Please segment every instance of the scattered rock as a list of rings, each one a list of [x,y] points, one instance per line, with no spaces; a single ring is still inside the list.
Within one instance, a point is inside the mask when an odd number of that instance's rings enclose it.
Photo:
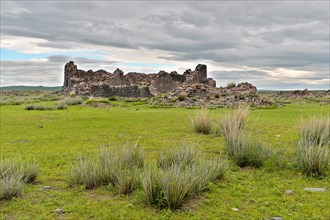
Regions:
[[[26,143],[30,141],[27,139],[23,139],[21,140],[17,140],[9,142],[9,144],[16,143],[21,143],[19,142],[23,143]]]
[[[325,192],[326,190],[326,188],[304,188],[305,191],[318,192]]]
[[[269,220],[283,220],[283,218],[281,217],[273,217]]]
[[[52,189],[52,187],[50,186],[40,186],[42,187],[38,188],[39,191],[48,190]]]
[[[285,193],[285,195],[292,195],[294,192],[291,190],[286,190]]]
[[[62,214],[66,212],[62,209],[60,208],[56,208],[58,209],[56,209],[52,211],[58,214]]]
[[[239,209],[234,207],[235,208],[231,208],[232,211],[239,212]]]
[[[282,136],[280,135],[275,135],[275,137],[279,137],[278,138]]]

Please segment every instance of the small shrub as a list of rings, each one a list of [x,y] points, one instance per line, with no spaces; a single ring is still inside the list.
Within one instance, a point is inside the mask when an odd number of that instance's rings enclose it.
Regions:
[[[113,96],[112,96],[107,99],[110,101],[117,101],[117,97]]]
[[[182,95],[182,94],[178,96],[178,100],[180,101],[184,101],[186,97],[184,96],[186,95]]]
[[[26,104],[24,108],[26,110],[35,110],[34,105],[29,103],[30,104]]]
[[[90,157],[86,158],[80,157],[77,163],[73,165],[70,171],[69,172],[69,181],[71,184],[84,185],[88,190],[97,186],[97,173],[95,161]]]
[[[63,110],[67,109],[67,102],[65,101],[60,101],[56,103],[55,104],[53,108],[53,109],[58,110]]]
[[[230,82],[227,84],[227,88],[231,88],[236,87],[236,84],[234,82]]]
[[[101,103],[108,104],[111,102],[108,100],[103,98],[100,98],[96,99],[90,99],[85,102],[85,104],[91,105]]]
[[[196,133],[209,134],[211,131],[212,127],[212,123],[210,119],[209,120],[208,111],[207,109],[202,109],[198,111],[196,115],[192,118],[191,119],[194,129]]]
[[[67,97],[62,100],[64,102],[62,103],[69,106],[72,105],[78,105],[82,104],[84,100],[80,97]]]

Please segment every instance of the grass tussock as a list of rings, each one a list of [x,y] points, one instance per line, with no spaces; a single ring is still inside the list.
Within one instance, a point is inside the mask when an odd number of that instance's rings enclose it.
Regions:
[[[299,139],[305,142],[316,143],[314,144],[320,145],[318,144],[325,145],[329,145],[330,143],[330,117],[324,118],[314,116],[306,120],[301,119],[298,124],[299,130]]]
[[[96,187],[100,185],[107,185],[111,184],[117,188],[119,193],[126,194],[133,191],[136,187],[137,183],[138,169],[144,167],[144,152],[142,148],[138,147],[138,143],[131,145],[127,145],[121,148],[111,149],[104,145],[100,150],[97,158],[95,159],[90,158],[86,159],[80,159],[72,168],[69,173],[69,179],[71,184],[80,185],[84,185],[88,189]]]
[[[220,130],[224,137],[226,150],[229,157],[235,161],[236,165],[241,167],[250,166],[258,168],[262,166],[267,158],[268,151],[264,143],[260,141],[253,141],[250,134],[247,133],[244,128],[245,127],[246,119],[249,113],[249,108],[245,107],[239,107],[239,108],[228,114],[220,121]]]
[[[83,103],[85,101],[80,97],[66,97],[62,100],[60,101],[63,101],[67,106],[74,105],[79,105]]]
[[[38,174],[38,170],[35,162],[29,163],[24,162],[16,160],[12,161],[7,161],[1,160],[0,163],[0,200],[7,199],[11,199],[12,197],[16,197],[21,194],[21,190],[26,183],[33,183],[36,179]]]
[[[256,141],[252,140],[251,135],[246,133],[245,131],[237,131],[236,133],[232,132],[225,135],[225,145],[228,156],[235,161],[236,165],[240,167],[244,167],[249,166],[257,168],[262,167],[267,158],[268,151],[264,143],[260,141]]]
[[[85,157],[80,157],[77,162],[73,165],[69,172],[69,180],[70,184],[75,185],[83,185],[87,188],[85,189],[90,189],[96,187],[97,185],[97,173],[95,161],[93,158],[89,157],[83,158]]]
[[[192,119],[191,117],[192,124],[194,129],[196,133],[208,134],[211,132],[212,126],[212,122],[209,117],[207,109],[200,109]]]
[[[199,151],[194,150],[192,147],[182,147],[176,151],[178,153],[165,153],[166,157],[162,155],[158,161],[158,167],[148,167],[141,175],[141,182],[146,202],[157,206],[161,208],[165,207],[174,210],[180,208],[184,202],[193,196],[207,189],[207,186],[209,182],[222,178],[228,168],[228,164],[221,160],[204,160],[199,156]],[[184,159],[176,159],[174,158],[186,158]]]
[[[299,124],[299,138],[296,144],[296,162],[298,167],[305,175],[310,176],[324,176],[329,168],[329,164],[330,158],[329,154],[330,140],[330,135],[329,131],[330,123],[330,118],[321,119],[323,118],[312,117],[312,118],[305,120],[301,120]]]
[[[199,159],[200,151],[197,150],[191,146],[182,145],[180,148],[177,148],[163,152],[161,154],[157,161],[158,167],[163,168],[161,169],[166,169],[173,166],[178,166],[184,168],[193,164]]]
[[[249,116],[250,111],[248,107],[239,107],[233,111],[229,113],[223,118],[220,121],[220,131],[224,136],[230,135],[244,129],[244,128],[248,114]]]
[[[59,101],[57,102],[53,105],[52,106],[48,106],[41,104],[33,104],[29,103],[25,105],[24,109],[27,110],[36,110],[40,111],[55,110],[63,110],[67,109],[67,105],[62,101]]]

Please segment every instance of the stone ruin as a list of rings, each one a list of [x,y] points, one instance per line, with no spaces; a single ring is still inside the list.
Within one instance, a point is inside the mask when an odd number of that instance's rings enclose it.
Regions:
[[[149,74],[132,72],[125,74],[118,68],[112,73],[102,70],[93,71],[91,70],[86,71],[78,69],[74,62],[70,61],[65,65],[64,72],[64,80],[63,91],[70,94],[91,97],[109,97],[114,96],[136,98],[151,98],[149,104],[153,105],[170,106],[174,105],[179,106],[226,106],[246,104],[260,105],[266,105],[257,92],[256,87],[247,82],[236,85],[230,87],[218,88],[214,79],[207,77],[207,66],[199,63],[193,71],[189,69],[182,74],[179,74],[175,71],[170,72],[160,71],[156,73]]]
[[[124,97],[138,97],[149,98],[162,93],[168,93],[174,90],[180,86],[198,84],[202,84],[208,87],[215,87],[216,83],[214,79],[210,78],[207,78],[207,66],[202,64],[197,65],[194,71],[187,69],[182,75],[174,71],[170,72],[160,71],[157,73],[148,74],[142,73],[130,72],[124,75],[123,71],[117,68],[113,73],[108,72],[104,70],[99,70],[95,71],[90,70],[86,71],[78,69],[74,62],[70,61],[65,65],[64,72],[64,79],[63,92],[84,96],[107,97],[115,96]]]

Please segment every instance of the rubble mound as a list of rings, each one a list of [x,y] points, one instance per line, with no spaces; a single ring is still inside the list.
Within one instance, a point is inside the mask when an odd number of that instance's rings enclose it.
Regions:
[[[182,85],[174,89],[167,95],[156,96],[151,100],[151,104],[163,106],[179,105],[180,106],[204,106],[211,107],[213,106],[218,107],[225,106],[244,105],[267,106],[273,103],[266,102],[262,100],[257,92],[256,87],[249,83],[245,82],[246,83],[241,83],[235,86],[223,88],[211,87],[208,85],[198,84],[186,85]]]
[[[329,99],[330,97],[330,90],[326,91],[311,91],[307,89],[303,90],[285,91],[281,91],[279,92],[275,95],[274,96],[275,99],[285,99],[283,100],[290,99],[294,99],[292,100],[299,99],[307,99],[324,98]]]

